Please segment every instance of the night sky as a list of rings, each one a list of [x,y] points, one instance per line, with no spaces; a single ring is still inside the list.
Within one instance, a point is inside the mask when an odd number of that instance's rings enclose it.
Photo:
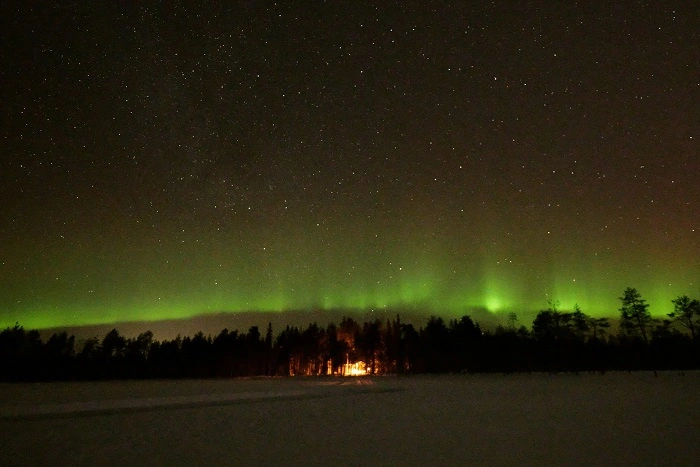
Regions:
[[[187,317],[216,312],[398,308],[455,318],[478,308],[498,313],[538,311],[555,299],[564,310],[578,303],[586,314],[616,317],[623,288],[636,287],[657,315],[672,311],[671,299],[683,294],[700,298],[700,10],[694,1],[536,2],[343,1],[273,2],[243,1],[198,7],[192,2],[80,2],[9,2],[0,7],[0,326],[45,327]]]

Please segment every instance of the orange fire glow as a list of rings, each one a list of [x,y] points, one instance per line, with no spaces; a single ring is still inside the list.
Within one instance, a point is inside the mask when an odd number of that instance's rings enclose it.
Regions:
[[[347,363],[343,365],[343,375],[348,376],[365,376],[369,374],[366,363],[362,361],[351,363]]]

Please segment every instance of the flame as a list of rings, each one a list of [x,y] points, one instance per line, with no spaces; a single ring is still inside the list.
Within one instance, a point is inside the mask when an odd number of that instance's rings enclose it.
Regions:
[[[351,363],[347,363],[343,365],[343,375],[348,376],[365,376],[369,374],[366,363],[362,361]]]

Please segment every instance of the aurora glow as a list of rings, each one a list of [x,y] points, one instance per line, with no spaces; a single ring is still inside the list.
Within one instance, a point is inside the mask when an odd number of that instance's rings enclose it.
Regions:
[[[617,316],[622,289],[636,287],[658,315],[672,311],[671,300],[679,295],[700,296],[700,169],[697,64],[699,39],[691,5],[676,1],[645,9],[631,2],[629,8],[546,5],[542,9],[502,10],[486,1],[469,7],[440,2],[415,8],[383,1],[371,8],[348,1],[306,8],[285,3],[272,6],[250,5],[197,13],[179,5],[154,11],[145,6],[102,5],[71,13],[53,7],[15,12],[4,43],[0,180],[0,328],[19,322],[29,328],[188,317],[213,312],[402,308],[452,317],[479,306],[495,313],[536,311],[556,299],[565,310],[577,303],[593,316]]]

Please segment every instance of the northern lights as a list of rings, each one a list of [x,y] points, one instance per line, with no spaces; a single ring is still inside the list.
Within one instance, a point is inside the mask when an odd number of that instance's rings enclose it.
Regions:
[[[220,312],[393,308],[456,317],[478,308],[497,313],[533,313],[556,299],[565,310],[577,303],[592,316],[618,316],[619,297],[626,286],[638,288],[655,316],[671,312],[671,300],[680,295],[700,296],[700,198],[698,16],[691,5],[676,1],[653,7],[632,2],[596,7],[579,4],[508,8],[485,2],[362,3],[342,1],[312,5],[245,2],[209,10],[176,3],[165,7],[98,5],[64,8],[52,6],[8,12],[3,44],[0,206],[0,328],[19,323],[30,328],[181,318]]]
[[[384,307],[457,316],[482,307],[492,312],[525,312],[545,308],[548,299],[559,300],[563,308],[570,309],[576,302],[593,315],[616,316],[620,284],[625,284],[628,277],[636,277],[639,286],[657,314],[666,313],[672,299],[681,293],[697,294],[692,272],[658,273],[671,268],[662,264],[653,265],[631,260],[613,270],[606,267],[606,259],[567,264],[565,257],[555,263],[539,261],[533,251],[544,256],[551,245],[538,251],[534,246],[527,252],[511,252],[510,258],[488,258],[488,254],[467,256],[469,247],[463,256],[439,253],[439,245],[429,255],[424,247],[378,253],[371,243],[366,250],[358,251],[338,245],[317,250],[307,243],[305,252],[296,245],[261,246],[253,254],[247,245],[236,251],[232,245],[225,247],[195,246],[172,250],[169,244],[158,250],[152,245],[112,247],[126,256],[79,255],[79,251],[43,252],[26,265],[42,273],[28,279],[26,284],[17,284],[16,304],[5,302],[3,308],[8,315],[3,325],[10,325],[19,319],[28,326],[43,327],[125,321],[183,318],[210,312],[231,311],[272,311],[343,308],[360,311]],[[55,269],[47,271],[45,256],[56,261]]]

